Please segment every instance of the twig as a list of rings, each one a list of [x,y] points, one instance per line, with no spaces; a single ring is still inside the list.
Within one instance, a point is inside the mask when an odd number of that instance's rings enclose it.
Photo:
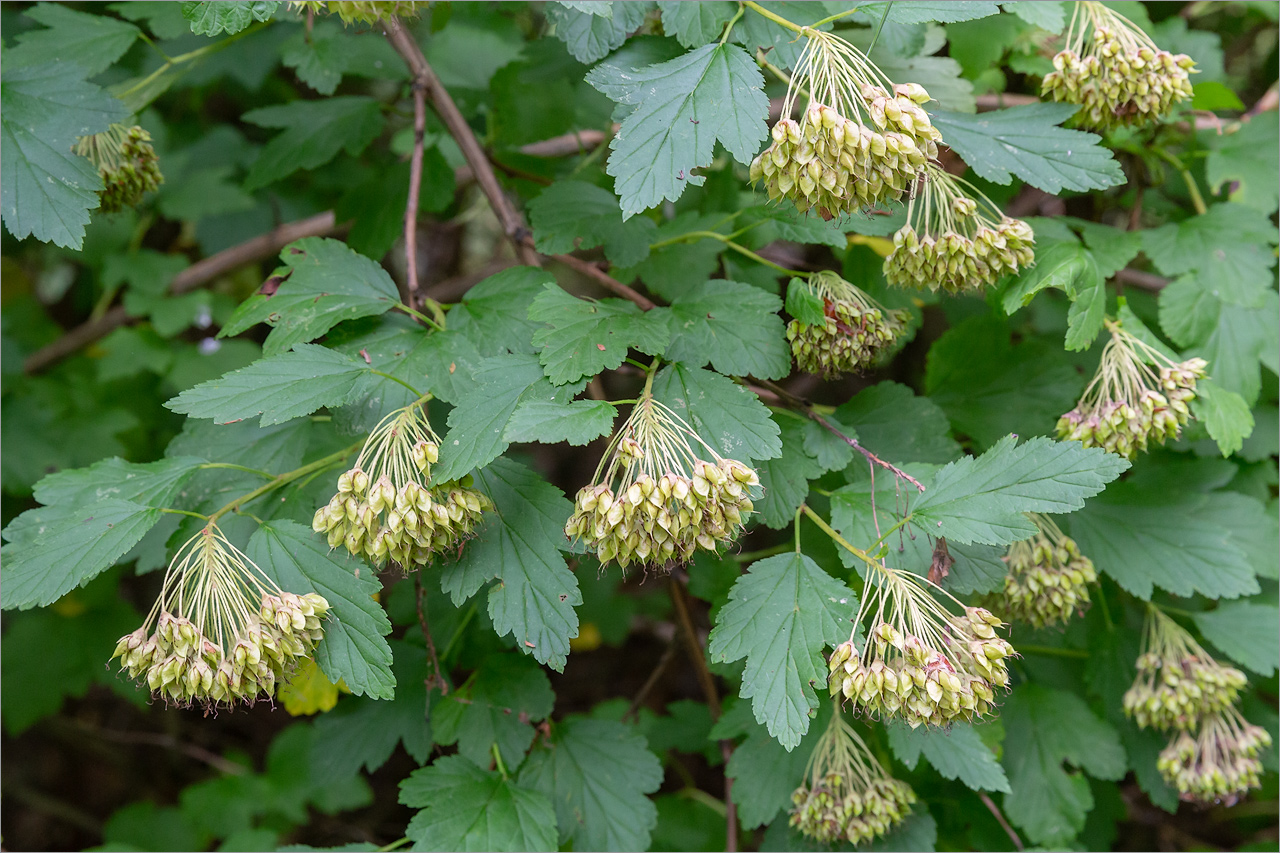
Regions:
[[[871,463],[884,468],[899,478],[911,484],[920,492],[924,492],[925,488],[918,480],[890,463],[886,462],[864,447],[855,439],[845,435],[813,408],[812,403],[791,393],[772,381],[762,380],[761,384],[772,391],[794,408],[799,408],[810,418],[864,456]]]
[[[1160,291],[1170,283],[1170,279],[1147,272],[1125,268],[1118,271],[1113,275],[1114,280],[1137,287],[1141,289],[1156,292]]]
[[[659,680],[675,654],[677,644],[674,640],[668,644],[651,673],[634,697],[627,711],[623,716],[623,720],[636,717],[641,706],[649,693]]]
[[[647,311],[657,307],[652,301],[628,286],[610,276],[593,263],[578,258],[567,254],[559,254],[550,257],[591,278],[615,294],[629,300],[638,306],[642,310]]]
[[[306,237],[321,236],[334,232],[337,228],[333,211],[326,211],[306,219],[281,225],[269,232],[200,260],[175,276],[169,287],[169,293],[176,295],[196,289],[241,266],[274,256],[287,244]],[[116,306],[97,319],[77,326],[58,339],[28,356],[23,365],[24,372],[31,374],[43,371],[58,361],[104,336],[114,329],[129,322],[129,316],[122,306]]]
[[[243,765],[229,760],[209,750],[194,744],[184,743],[167,734],[152,732],[139,732],[121,731],[97,727],[76,720],[75,725],[93,736],[118,743],[151,745],[181,753],[229,775],[242,775],[249,770]]]
[[[437,684],[440,688],[442,696],[448,694],[448,684],[441,671],[440,665],[424,605],[425,590],[421,580],[421,572],[414,572],[415,597],[417,616],[420,628],[423,635],[432,669],[432,674],[424,681],[428,694]]]
[[[388,21],[385,33],[389,42],[406,63],[414,77],[414,85],[421,88],[430,99],[433,107],[456,142],[509,239],[511,240],[523,264],[540,267],[540,258],[537,252],[524,241],[530,233],[523,220],[504,193],[482,147],[446,89],[432,69],[415,41],[395,18]]]
[[[1025,848],[1020,838],[997,806],[987,793],[979,791],[980,800],[981,799],[1011,839],[1015,847],[1019,851],[1023,851]]]
[[[686,644],[688,654],[695,668],[695,674],[706,697],[709,710],[713,721],[720,717],[722,708],[713,677],[694,629],[685,592],[679,580],[674,576],[669,579],[668,588]],[[724,799],[727,810],[727,851],[734,853],[738,848],[738,823],[736,805],[731,797],[732,779],[726,774]],[[722,756],[726,766],[732,756],[733,746],[729,740],[720,740]]]
[[[415,80],[412,85],[414,108],[414,131],[407,202],[404,219],[404,231],[407,277],[406,287],[401,291],[401,301],[412,307],[419,288],[417,242],[417,221],[424,152],[425,120],[425,94],[421,81]]]
[[[524,145],[519,149],[521,153],[527,156],[546,158],[553,158],[588,152],[607,142],[611,135],[599,130],[585,129]]]

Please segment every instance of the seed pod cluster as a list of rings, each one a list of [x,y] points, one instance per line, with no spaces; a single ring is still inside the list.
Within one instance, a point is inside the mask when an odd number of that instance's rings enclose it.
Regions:
[[[116,124],[103,133],[80,138],[75,149],[77,154],[89,158],[97,168],[104,187],[99,193],[99,209],[109,213],[136,206],[147,192],[156,190],[164,181],[149,133],[140,126],[127,127]]]
[[[830,379],[871,367],[884,352],[893,346],[907,326],[909,315],[907,311],[886,309],[859,289],[831,271],[822,271],[813,275],[807,282],[797,279],[790,286],[806,288],[823,302],[823,320],[821,324],[805,322],[797,317],[788,324],[785,331],[799,369]]]
[[[893,237],[894,250],[885,258],[884,273],[889,284],[903,288],[940,290],[955,294],[978,291],[1034,263],[1034,232],[1026,222],[1005,216],[995,204],[966,182],[930,164],[916,193],[908,204],[908,222]]]
[[[1234,708],[1206,718],[1197,735],[1187,731],[1179,732],[1158,756],[1157,767],[1165,781],[1178,791],[1181,799],[1205,805],[1216,804],[1232,806],[1251,789],[1259,787],[1263,768],[1257,754],[1271,746],[1272,740],[1266,729],[1247,723]]]
[[[915,729],[922,724],[943,727],[958,719],[970,721],[994,710],[996,689],[1009,687],[1006,658],[1014,654],[1014,647],[994,633],[1004,623],[984,608],[968,607],[962,615],[950,617],[932,633],[937,641],[907,632],[888,622],[879,621],[872,627],[866,648],[861,655],[851,641],[837,646],[829,661],[829,689],[832,696],[843,696],[864,713],[888,719],[900,719]]]
[[[1076,125],[1102,131],[1125,126],[1138,126],[1156,122],[1177,103],[1192,96],[1193,88],[1189,78],[1196,64],[1189,56],[1161,50],[1133,23],[1098,3],[1081,3],[1067,37],[1068,46],[1053,58],[1054,70],[1042,79],[1042,96],[1083,106],[1073,119]]]
[[[1248,680],[1241,670],[1220,664],[1197,646],[1198,654],[1196,649],[1168,650],[1167,657],[1159,652],[1147,652],[1139,656],[1135,664],[1139,676],[1123,697],[1124,711],[1141,727],[1161,730],[1193,728],[1200,719],[1232,707]]]
[[[1074,540],[1062,534],[1052,520],[1033,514],[1033,519],[1041,529],[1033,538],[1012,544],[1004,558],[1009,569],[1002,592],[996,597],[995,606],[1012,620],[1026,622],[1038,628],[1065,624],[1076,612],[1083,613],[1090,604],[1089,586],[1098,579],[1092,561],[1081,553]]]
[[[792,794],[793,809],[788,823],[804,835],[820,843],[829,844],[846,841],[856,845],[884,835],[904,819],[917,799],[914,791],[907,783],[888,777],[875,778],[862,790],[854,790],[839,773],[826,774],[814,788],[804,784]]]
[[[1205,377],[1207,362],[1198,357],[1175,364],[1152,348],[1119,330],[1104,351],[1098,372],[1075,409],[1063,415],[1055,429],[1060,440],[1079,441],[1086,447],[1099,447],[1130,459],[1147,450],[1151,442],[1163,444],[1166,440],[1178,438],[1182,427],[1191,417],[1189,405],[1194,399],[1197,380]],[[1160,364],[1157,372],[1142,362],[1144,358]]]
[[[789,824],[807,837],[822,844],[848,842],[856,845],[884,835],[904,819],[916,801],[916,795],[909,785],[890,776],[844,719],[838,708],[833,708],[831,722],[815,746],[806,768],[804,781],[793,793]]]
[[[226,705],[271,697],[278,683],[283,683],[299,661],[311,655],[323,636],[323,621],[331,606],[324,597],[316,593],[300,595],[281,590],[211,524],[182,546],[166,574],[163,591],[143,626],[119,639],[112,660],[119,658],[121,670],[144,682],[157,697],[179,705]]]
[[[894,86],[892,94],[881,86],[863,85],[860,95],[861,110],[871,125],[843,116],[835,108],[816,102],[809,105],[799,123],[787,117],[772,127],[772,144],[751,163],[750,175],[752,182],[763,182],[771,201],[789,197],[800,211],[815,209],[828,218],[900,197],[930,159],[937,156],[937,142],[941,137],[920,105],[930,99],[926,91],[916,84]]]
[[[326,0],[296,0],[291,5],[296,9],[308,11],[317,14],[337,14],[346,26],[355,23],[371,25],[394,18],[416,17],[418,4],[409,0]]]
[[[432,564],[437,557],[457,555],[464,542],[476,534],[485,512],[494,508],[488,497],[469,487],[469,477],[460,482],[431,483],[431,468],[439,459],[439,441],[417,403],[388,415],[372,432],[353,468],[339,475],[336,494],[313,517],[313,531],[324,534],[331,548],[342,546],[355,556],[365,556],[378,565],[391,560],[408,569]]]
[[[652,398],[647,389],[602,459],[592,483],[577,492],[574,511],[565,526],[565,536],[585,542],[604,566],[614,561],[625,569],[633,563],[665,572],[676,564],[689,561],[698,549],[713,551],[735,539],[754,508],[752,494],[760,485],[755,470],[739,461],[718,456],[677,414]],[[712,459],[698,458],[701,452]]]

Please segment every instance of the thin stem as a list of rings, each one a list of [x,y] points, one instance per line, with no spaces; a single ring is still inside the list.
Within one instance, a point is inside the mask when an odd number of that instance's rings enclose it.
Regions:
[[[219,41],[169,59],[153,72],[116,96],[123,101],[133,93],[144,88],[174,66],[182,64],[222,50],[238,40],[262,29],[266,26],[268,22],[257,22],[239,32]]]
[[[872,39],[867,49],[866,54],[868,57],[874,48],[885,24],[891,8],[893,4],[893,0],[889,0],[884,9],[878,23]]]
[[[348,447],[289,472],[276,476],[269,482],[233,500],[207,517],[209,524],[215,524],[220,517],[256,499],[315,471],[321,470],[343,460],[360,449],[364,441],[360,441]]]
[[[806,504],[802,504],[799,510],[807,516],[836,543],[870,566],[880,568],[879,564],[866,552],[849,543],[823,519]]]
[[[858,11],[857,6],[843,12],[829,16],[813,23],[809,26],[814,29],[848,16]],[[887,14],[888,9],[884,10]]]
[[[765,8],[758,3],[751,0],[747,0],[743,5],[751,9],[755,12],[781,26],[800,34],[805,34],[806,28],[800,26],[780,16]]]
[[[441,690],[441,695],[448,695],[448,685],[442,672],[430,628],[425,605],[425,591],[421,578],[421,572],[414,572],[414,580],[416,611],[419,624],[425,643],[432,671],[426,682],[428,694],[437,683]]]
[[[726,43],[733,28],[737,22],[743,17],[745,9],[744,5],[740,1],[736,12],[726,25],[719,42],[722,45]]]
[[[413,146],[411,154],[408,193],[404,218],[404,232],[407,278],[407,293],[402,294],[402,302],[410,306],[419,290],[417,240],[417,219],[424,153],[425,121],[425,83],[419,76],[411,84],[414,105]]]
[[[254,474],[268,480],[274,479],[276,475],[266,471],[232,463],[211,463],[203,463],[197,467],[202,470],[222,469],[233,470]]]
[[[1205,215],[1208,209],[1194,178],[1181,160],[1162,148],[1153,147],[1154,153],[1174,167],[1181,175],[1185,183],[1194,208],[1198,215]]]
[[[390,851],[394,851],[412,842],[408,837],[403,837],[387,845],[377,848],[382,853],[390,853]]]
[[[740,553],[733,556],[733,559],[740,564],[747,564],[762,559],[789,551],[793,546],[789,543],[782,543],[771,547],[753,551]]]
[[[1011,840],[1018,851],[1023,851],[1025,847],[1019,836],[1009,823],[1001,811],[987,793],[979,791],[980,798],[999,823]]]
[[[497,742],[494,742],[491,747],[491,752],[497,769],[504,780],[508,779],[509,775],[500,754]]]
[[[200,519],[207,522],[209,517],[193,511],[191,511],[169,508],[159,508],[162,513],[172,514],[188,516]]]
[[[436,318],[430,317],[414,309],[407,304],[400,302],[395,307],[399,310],[438,331],[443,331],[443,314],[438,303],[435,304],[433,313],[437,314]]]
[[[651,250],[678,243],[684,243],[696,238],[715,239],[725,244],[728,248],[778,272],[795,277],[807,278],[813,274],[807,271],[791,270],[765,258],[735,241],[731,237],[712,231],[700,231],[691,232],[651,244]]]
[[[384,378],[397,383],[401,385],[421,399],[425,397],[429,398],[430,396],[419,391],[411,385],[395,376],[375,369],[370,369],[369,372],[374,375]]]

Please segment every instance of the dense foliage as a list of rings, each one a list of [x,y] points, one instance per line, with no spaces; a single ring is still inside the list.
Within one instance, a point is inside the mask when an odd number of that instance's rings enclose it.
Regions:
[[[1277,808],[1277,432],[1277,11],[1274,3],[977,2],[244,2],[4,4],[3,103],[3,818],[8,849],[590,849],[1275,849]]]

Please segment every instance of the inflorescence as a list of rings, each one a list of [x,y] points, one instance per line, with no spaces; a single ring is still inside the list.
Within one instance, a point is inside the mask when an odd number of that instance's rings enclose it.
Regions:
[[[1038,628],[1065,624],[1075,613],[1083,613],[1090,604],[1089,586],[1098,579],[1092,561],[1081,553],[1074,540],[1064,534],[1050,518],[1039,514],[1028,513],[1040,531],[1032,538],[1011,544],[1004,559],[1009,569],[1002,591],[995,597],[996,606],[1013,621],[1024,621]]]
[[[1191,417],[1189,405],[1196,397],[1196,382],[1206,376],[1207,362],[1199,357],[1177,363],[1114,323],[1108,322],[1111,337],[1103,351],[1097,372],[1074,409],[1061,417],[1056,425],[1059,439],[1079,441],[1087,447],[1096,446],[1130,459],[1146,449],[1152,440],[1162,444],[1168,439],[1178,439],[1182,427]]]
[[[844,719],[839,708],[833,708],[831,722],[816,745],[806,767],[804,783],[793,792],[789,823],[807,837],[825,845],[845,841],[856,845],[884,835],[906,817],[917,797],[909,785],[888,775],[863,742]]]
[[[224,537],[212,522],[183,545],[166,572],[162,592],[141,628],[120,638],[111,660],[120,658],[121,669],[135,679],[144,680],[156,697],[180,705],[227,705],[271,697],[276,685],[283,682],[299,661],[311,655],[323,636],[323,622],[330,604],[317,593],[298,595],[285,591]]]
[[[1270,747],[1272,739],[1265,729],[1247,722],[1233,706],[1204,718],[1197,733],[1186,731],[1179,732],[1158,756],[1157,767],[1165,781],[1178,791],[1181,799],[1205,805],[1214,804],[1233,805],[1251,789],[1259,787],[1263,768],[1258,756],[1259,751]]]
[[[931,593],[927,580],[905,571],[873,566],[868,568],[868,582],[855,623],[855,633],[866,615],[873,614],[863,650],[856,648],[853,636],[834,650],[829,660],[829,689],[832,696],[843,695],[865,714],[904,721],[913,728],[921,725],[944,726],[956,720],[972,720],[990,712],[996,703],[995,690],[1009,686],[1006,658],[1015,654],[1013,646],[996,635],[995,629],[1004,626],[1002,620],[981,607],[964,607],[961,614],[950,613]]]
[[[1189,633],[1156,607],[1148,607],[1142,651],[1136,662],[1138,676],[1123,698],[1124,711],[1142,728],[1187,730],[1194,727],[1203,719],[1223,711],[1233,705],[1248,681],[1240,670],[1220,664],[1199,645]]]
[[[590,484],[577,493],[574,512],[565,526],[566,537],[583,540],[594,552],[603,566],[615,561],[624,569],[633,563],[667,572],[675,564],[691,560],[697,549],[712,551],[736,538],[748,516],[754,511],[752,492],[760,487],[756,471],[739,461],[723,458],[672,410],[653,398],[647,385],[626,423],[615,435]]]
[[[1156,122],[1177,103],[1192,96],[1193,90],[1188,73],[1194,73],[1194,61],[1184,53],[1175,55],[1160,49],[1138,26],[1099,2],[1078,2],[1066,38],[1066,47],[1053,58],[1054,71],[1044,76],[1041,93],[1056,100],[1083,105],[1073,120],[1079,126],[1104,131],[1115,127],[1143,125]]]
[[[145,193],[156,190],[164,181],[149,133],[140,126],[127,127],[120,124],[111,124],[107,131],[79,138],[74,152],[89,159],[98,170],[104,186],[99,193],[100,210],[110,213],[138,205]]]
[[[872,366],[883,353],[895,343],[908,324],[909,314],[904,311],[887,309],[833,271],[819,271],[806,280],[794,279],[790,287],[804,287],[823,302],[823,324],[810,324],[794,318],[787,326],[786,333],[798,366],[806,372],[820,374],[829,379]]]
[[[923,173],[918,189],[909,201],[907,222],[893,237],[894,248],[884,262],[885,277],[890,284],[904,288],[942,290],[953,294],[977,291],[1034,263],[1034,233],[1026,222],[1008,217],[992,202],[968,183],[931,163]]]
[[[363,555],[380,564],[390,559],[407,569],[431,564],[438,557],[457,554],[464,542],[476,533],[484,512],[493,508],[489,498],[462,482],[431,483],[431,468],[439,458],[439,441],[418,402],[389,414],[370,434],[353,468],[339,476],[336,495],[314,515],[313,530],[327,535],[330,547],[345,546],[352,555]]]
[[[753,182],[763,181],[770,199],[790,198],[801,211],[814,210],[827,219],[888,200],[897,200],[936,154],[940,135],[921,106],[931,99],[925,89],[917,84],[894,85],[864,54],[837,35],[806,28],[807,41],[790,80],[781,119],[772,129],[773,143],[752,162],[749,173]],[[798,122],[790,118],[798,91],[806,91],[809,102]]]
[[[326,0],[296,0],[290,5],[300,11],[306,11],[316,14],[337,14],[345,26],[354,23],[374,25],[392,18],[417,17],[419,4],[408,0]]]

